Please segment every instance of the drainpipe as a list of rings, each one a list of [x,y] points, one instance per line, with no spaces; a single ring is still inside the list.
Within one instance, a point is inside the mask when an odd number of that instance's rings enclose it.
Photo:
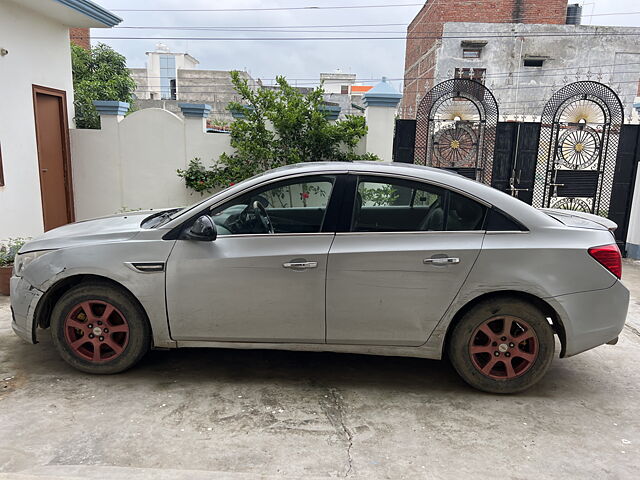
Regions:
[[[522,62],[522,56],[524,40],[524,37],[515,37],[520,39],[521,43],[520,48],[520,52],[518,58],[518,67],[516,73],[517,77],[516,79],[516,83],[515,100],[514,104],[516,111],[519,107],[518,100],[519,92],[519,88],[520,74]]]

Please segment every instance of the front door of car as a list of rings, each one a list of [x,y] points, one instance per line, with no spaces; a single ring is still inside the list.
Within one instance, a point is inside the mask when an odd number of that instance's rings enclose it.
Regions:
[[[256,188],[208,211],[217,226],[218,236],[213,242],[177,240],[167,264],[167,307],[172,338],[178,340],[262,342],[323,343],[325,339],[325,283],[328,252],[334,236],[334,230],[324,232],[329,204],[336,176],[299,177]]]
[[[327,343],[412,346],[418,346],[425,342],[457,294],[479,254],[484,234],[482,229],[486,208],[474,200],[443,188],[423,183],[388,177],[360,176],[354,186],[354,199],[349,232],[337,233],[329,254],[327,282]]]

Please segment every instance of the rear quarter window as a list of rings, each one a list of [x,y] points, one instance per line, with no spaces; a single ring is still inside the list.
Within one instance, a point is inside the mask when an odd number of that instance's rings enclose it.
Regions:
[[[527,231],[526,227],[521,224],[511,217],[497,209],[493,208],[488,212],[485,224],[485,230],[490,231]]]

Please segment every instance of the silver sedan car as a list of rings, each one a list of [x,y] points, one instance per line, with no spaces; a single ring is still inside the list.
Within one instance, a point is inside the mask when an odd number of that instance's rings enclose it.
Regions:
[[[538,210],[497,190],[446,171],[399,163],[305,163],[270,171],[230,187],[189,208],[124,214],[65,225],[27,243],[17,255],[11,285],[13,328],[20,337],[34,344],[48,327],[61,358],[84,372],[110,374],[133,367],[150,348],[205,347],[278,349],[407,356],[437,359],[447,356],[464,381],[481,390],[499,393],[521,392],[543,377],[554,356],[556,335],[561,345],[560,357],[567,357],[606,343],[615,343],[624,325],[629,296],[621,281],[621,256],[612,234],[615,224],[598,216],[568,211]]]

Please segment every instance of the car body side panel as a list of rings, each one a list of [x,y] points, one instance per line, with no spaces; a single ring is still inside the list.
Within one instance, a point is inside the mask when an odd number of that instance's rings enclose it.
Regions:
[[[615,242],[610,232],[603,230],[572,229],[560,227],[521,233],[488,233],[483,244],[482,251],[461,293],[463,296],[478,290],[495,289],[500,290],[511,289],[528,291],[541,298],[608,288],[615,282],[616,278],[589,255],[587,250],[591,247]]]
[[[135,239],[126,242],[81,246],[57,250],[36,260],[25,269],[23,281],[44,292],[61,280],[78,275],[95,275],[115,281],[130,291],[138,300],[146,312],[152,328],[154,347],[171,347],[176,344],[170,339],[165,304],[165,272],[147,273],[137,272],[127,266],[124,262],[166,262],[175,241]]]
[[[423,344],[440,320],[465,280],[478,256],[484,235],[482,231],[472,232],[345,233],[337,234],[330,251],[327,281],[327,343],[346,344],[417,346]],[[424,264],[425,259],[432,260],[435,256],[457,259],[456,263],[442,265]]]
[[[331,232],[318,234],[234,235],[221,236],[212,242],[199,242],[178,240],[168,262],[167,275],[167,305],[172,337],[177,340],[242,341],[255,342],[292,342],[325,343],[325,288],[327,256],[334,236]],[[311,262],[316,264],[314,268],[302,269],[284,268],[285,263]]]
[[[614,295],[604,303],[621,301],[624,315],[614,309],[612,313],[618,315],[610,324],[614,330],[620,322],[624,323],[628,301],[616,287],[621,284],[612,274],[590,257],[587,251],[589,247],[614,243],[613,235],[605,230],[590,230],[559,227],[552,227],[529,232],[517,233],[503,232],[487,233],[482,250],[472,271],[449,309],[433,332],[426,345],[433,349],[442,348],[449,325],[456,313],[468,303],[485,294],[506,291],[527,293],[542,299],[554,307],[567,331],[567,335],[580,336],[592,330],[592,323],[598,321],[598,310],[595,305],[591,315],[586,318],[574,315],[579,309],[570,305],[574,301],[584,301],[594,292],[599,292],[599,301],[603,302],[607,294]],[[609,332],[604,332],[590,348],[605,343],[613,338],[606,338]],[[571,347],[577,353],[578,349]],[[593,338],[599,337],[594,333]]]

